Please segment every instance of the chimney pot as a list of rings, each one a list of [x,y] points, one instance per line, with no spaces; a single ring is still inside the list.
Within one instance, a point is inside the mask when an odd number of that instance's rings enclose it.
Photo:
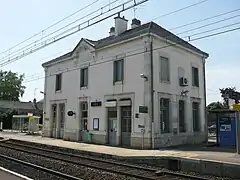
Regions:
[[[110,37],[111,36],[115,35],[115,27],[111,27],[110,30],[109,35],[110,33]]]
[[[132,26],[132,29],[140,26],[141,25],[141,21],[135,18],[132,20],[131,28]]]

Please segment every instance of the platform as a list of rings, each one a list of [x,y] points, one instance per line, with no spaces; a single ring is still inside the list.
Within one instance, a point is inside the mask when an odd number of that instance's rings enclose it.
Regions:
[[[89,144],[76,142],[71,142],[58,139],[54,139],[45,137],[25,135],[24,133],[12,133],[0,132],[0,137],[3,137],[5,139],[13,139],[30,142],[43,144],[65,148],[68,148],[86,152],[90,152],[92,154],[103,154],[120,159],[127,159],[135,163],[143,162],[149,164],[153,163],[162,166],[166,167],[166,159],[171,160],[177,160],[181,170],[186,171],[192,171],[197,172],[203,174],[207,174],[220,176],[235,177],[240,178],[240,155],[237,154],[230,151],[221,152],[217,149],[205,147],[188,147],[186,146],[179,148],[155,150],[139,150],[116,147],[112,147],[108,146],[100,145]]]

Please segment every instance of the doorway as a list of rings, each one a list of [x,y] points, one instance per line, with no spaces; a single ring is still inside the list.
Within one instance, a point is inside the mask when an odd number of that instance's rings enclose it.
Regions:
[[[107,111],[108,117],[108,143],[113,146],[116,146],[117,144],[117,108],[115,107],[110,107],[110,109],[109,107]]]
[[[121,145],[124,146],[131,146],[131,140],[132,124],[132,106],[122,106],[121,109]]]

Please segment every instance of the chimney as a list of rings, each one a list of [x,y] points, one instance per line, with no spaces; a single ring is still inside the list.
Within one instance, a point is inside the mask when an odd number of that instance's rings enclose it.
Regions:
[[[115,35],[115,27],[111,27],[110,30],[109,35],[110,33],[110,37],[111,36]]]
[[[127,30],[128,20],[126,20],[124,16],[122,17],[120,17],[120,12],[117,17],[113,18],[115,19],[115,35],[117,36],[126,31]]]
[[[141,25],[141,21],[135,18],[132,20],[131,29],[132,27],[132,29],[140,26]]]

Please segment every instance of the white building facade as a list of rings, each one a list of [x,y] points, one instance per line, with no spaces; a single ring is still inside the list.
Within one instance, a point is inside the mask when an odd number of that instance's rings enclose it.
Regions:
[[[92,134],[91,143],[108,144],[115,146],[124,146],[154,148],[185,144],[200,143],[206,140],[207,136],[205,109],[206,105],[205,92],[205,62],[208,54],[187,43],[156,24],[152,22],[141,25],[140,21],[135,19],[132,22],[132,27],[128,29],[128,21],[121,17],[115,17],[115,27],[110,29],[110,36],[95,42],[88,39],[82,39],[73,51],[43,64],[45,71],[45,85],[44,136],[52,137],[85,142],[89,141],[88,134]]]

